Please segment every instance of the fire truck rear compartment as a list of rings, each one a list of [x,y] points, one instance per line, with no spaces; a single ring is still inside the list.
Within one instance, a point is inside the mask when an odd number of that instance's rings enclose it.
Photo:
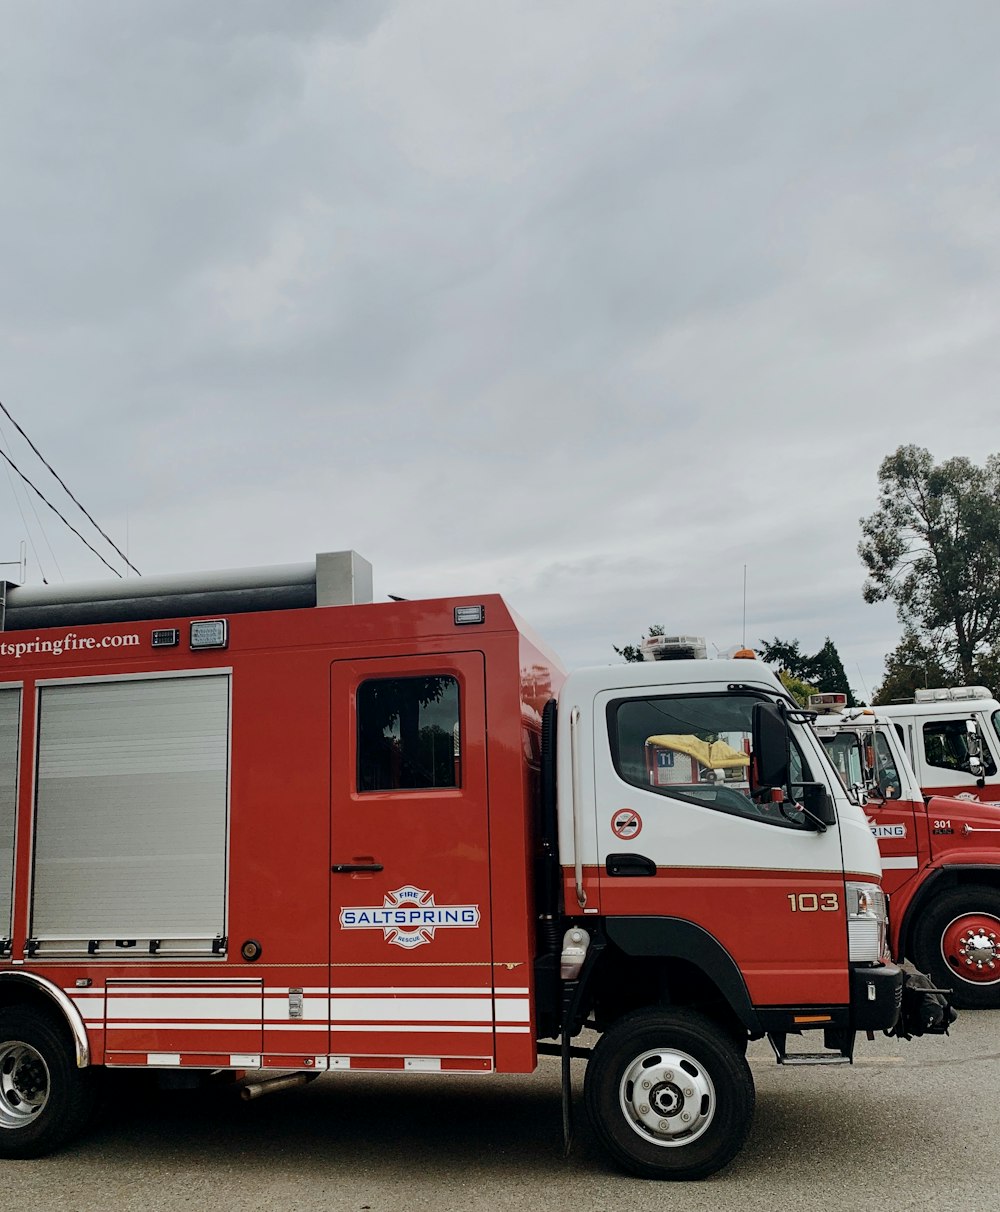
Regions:
[[[229,729],[229,676],[225,671],[188,676],[134,677],[39,686],[38,772],[30,937],[26,951],[41,956],[172,954],[180,955],[219,954],[225,937],[225,902]]]

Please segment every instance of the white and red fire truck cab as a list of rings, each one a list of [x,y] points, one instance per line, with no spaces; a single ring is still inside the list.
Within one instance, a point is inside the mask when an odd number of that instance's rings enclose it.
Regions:
[[[818,715],[816,728],[846,785],[859,794],[881,853],[884,888],[892,900],[891,936],[893,955],[910,958],[941,987],[951,989],[954,1004],[961,1007],[1000,1007],[1000,803],[937,795],[925,796],[900,740],[895,719],[882,707]]]
[[[1000,801],[1000,704],[986,687],[978,686],[962,687],[916,690],[913,702],[887,705],[879,708],[880,713],[894,724],[925,795],[949,795],[971,800]]]
[[[150,1069],[162,1074],[246,1072],[250,1094],[323,1074],[357,1070],[451,1074],[530,1073],[544,1052],[562,1055],[566,1106],[573,1041],[586,1024],[601,1034],[588,1062],[586,1101],[600,1139],[621,1165],[648,1177],[700,1177],[722,1167],[744,1143],[754,1102],[745,1041],[768,1035],[780,1062],[850,1060],[856,1031],[895,1027],[905,978],[889,958],[878,851],[862,811],[843,790],[818,739],[769,670],[754,661],[677,661],[612,666],[565,676],[557,661],[498,596],[370,603],[370,569],[353,553],[335,553],[306,566],[212,576],[187,586],[175,580],[59,589],[10,588],[0,646],[0,1155],[26,1157],[52,1150],[84,1123],[95,1069]],[[652,778],[648,753],[685,736],[701,743],[683,781]],[[787,1039],[820,1029],[823,1047],[795,1055]]]

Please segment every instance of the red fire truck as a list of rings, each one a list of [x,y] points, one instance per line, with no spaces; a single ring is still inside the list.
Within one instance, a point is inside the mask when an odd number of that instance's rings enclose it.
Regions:
[[[845,696],[813,695],[809,705],[819,710],[816,727],[843,779],[863,805],[880,848],[884,888],[892,898],[891,939],[894,956],[908,956],[939,985],[952,990],[951,1000],[957,1007],[1000,1007],[1000,803],[942,795],[924,795],[899,736],[898,721],[881,708],[845,710]]]
[[[768,670],[755,661],[664,661],[564,674],[558,662],[498,596],[372,603],[370,568],[352,552],[275,570],[61,589],[9,588],[0,658],[0,1155],[23,1158],[50,1151],[85,1124],[96,1080],[122,1068],[177,1076],[240,1072],[248,1095],[350,1070],[451,1074],[530,1073],[545,1053],[561,1057],[567,1123],[571,1056],[588,1055],[585,1101],[599,1138],[621,1166],[649,1177],[698,1178],[723,1167],[743,1146],[755,1101],[745,1044],[767,1035],[780,1063],[850,1062],[856,1032],[898,1028],[906,978],[889,958],[878,852],[861,809],[847,797],[817,737]],[[651,779],[647,752],[667,738],[693,737],[684,781]],[[820,1045],[798,1054],[787,1045],[805,1032],[820,1033]],[[596,1031],[593,1050],[572,1041]]]

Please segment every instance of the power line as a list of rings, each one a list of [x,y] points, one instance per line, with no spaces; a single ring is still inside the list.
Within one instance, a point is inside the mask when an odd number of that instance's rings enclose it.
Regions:
[[[121,579],[121,573],[110,564],[84,537],[44,495],[17,466],[4,451],[0,449],[0,455],[21,478],[36,494],[85,545],[117,576]]]
[[[24,509],[21,504],[21,494],[23,493],[27,504],[33,514],[42,541],[46,546],[61,580],[65,579],[42,520],[39,514],[33,497],[22,488],[18,490],[16,481],[11,474],[10,466],[6,466],[4,470],[23,523],[26,535],[29,541],[44,584],[49,583],[33,536],[27,522]],[[3,449],[9,454],[12,449],[4,427],[0,424],[0,437],[3,443]]]
[[[27,522],[26,518],[16,486],[16,482],[11,475],[10,467],[4,468],[11,489],[12,495],[20,515],[26,536],[38,565],[43,584],[49,584],[35,544],[33,536]]]
[[[0,408],[31,448],[44,465],[59,483],[70,498],[77,506],[101,535],[124,561],[128,567],[138,575],[142,576],[138,569],[133,565],[125,554],[103,530],[92,516],[83,506],[51,465],[45,458],[11,414],[5,405],[0,400]],[[73,531],[82,539],[78,531]],[[30,486],[34,489],[34,484]],[[96,550],[91,547],[92,551]],[[50,505],[50,508],[55,508]]]

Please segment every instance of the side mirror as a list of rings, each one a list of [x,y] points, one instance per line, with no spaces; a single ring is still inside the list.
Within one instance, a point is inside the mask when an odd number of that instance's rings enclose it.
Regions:
[[[983,779],[984,771],[983,748],[983,740],[977,724],[972,718],[966,721],[967,737],[967,756],[969,771],[971,775],[979,780]]]
[[[788,786],[790,763],[789,736],[786,721],[776,705],[768,702],[759,702],[753,705],[751,725],[752,746],[750,776],[752,794],[763,789]]]

